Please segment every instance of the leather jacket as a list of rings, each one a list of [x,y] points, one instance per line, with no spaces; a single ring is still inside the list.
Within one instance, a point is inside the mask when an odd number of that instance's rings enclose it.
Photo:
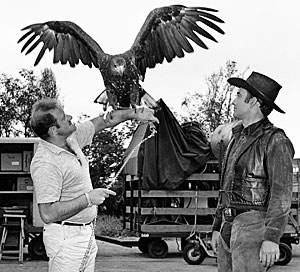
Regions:
[[[270,240],[278,243],[284,229],[287,219],[291,202],[292,190],[292,161],[294,154],[294,150],[290,141],[286,136],[283,130],[276,128],[266,117],[260,121],[244,129],[241,124],[233,129],[233,136],[227,148],[222,165],[221,178],[221,188],[224,192],[220,200],[220,204],[217,210],[213,226],[213,230],[219,230],[222,222],[221,214],[221,210],[227,207],[230,207],[242,210],[245,209],[261,210],[266,212],[266,225],[268,229],[265,234],[266,240]]]
[[[226,202],[226,206],[229,207],[243,209],[251,209],[266,210],[270,192],[270,183],[268,179],[268,173],[264,163],[266,159],[266,148],[271,136],[277,129],[271,123],[267,122],[260,129],[256,129],[251,135],[237,135],[238,131],[230,142],[225,157],[221,179],[221,186],[226,192],[227,197]],[[242,146],[236,153],[234,159],[228,162],[228,155],[235,141],[239,141],[241,137],[247,137]],[[234,170],[231,174],[227,176],[227,181],[224,185],[224,176],[226,167],[234,169]],[[243,133],[246,134],[251,131],[248,131]]]

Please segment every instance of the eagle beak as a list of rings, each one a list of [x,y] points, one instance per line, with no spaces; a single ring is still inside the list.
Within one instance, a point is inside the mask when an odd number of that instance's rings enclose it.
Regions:
[[[120,75],[122,76],[124,72],[125,68],[124,66],[120,66],[116,67],[116,72]]]

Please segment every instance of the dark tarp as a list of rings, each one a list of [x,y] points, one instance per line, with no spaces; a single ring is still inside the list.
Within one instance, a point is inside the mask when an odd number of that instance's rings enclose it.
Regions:
[[[176,189],[182,182],[182,181],[204,165],[212,155],[210,144],[207,140],[198,123],[194,122],[187,123],[181,126],[172,113],[163,101],[159,100],[158,102],[161,108],[155,115],[159,119],[160,124],[156,125],[157,133],[138,148],[135,151],[131,156],[123,171],[124,174],[136,175],[142,177],[142,185],[144,190],[157,189]],[[129,146],[125,153],[125,157],[129,155],[136,146],[146,137],[151,133],[148,125],[140,125],[137,129]]]

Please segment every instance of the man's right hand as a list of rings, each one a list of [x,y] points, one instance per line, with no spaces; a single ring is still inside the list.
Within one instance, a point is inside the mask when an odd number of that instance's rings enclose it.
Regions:
[[[105,188],[96,188],[89,192],[88,193],[89,196],[92,203],[92,204],[97,205],[99,205],[103,203],[105,199],[111,195],[115,196],[117,194],[113,191]]]
[[[211,245],[214,252],[216,255],[218,252],[218,247],[220,232],[216,231],[213,231],[212,236]]]

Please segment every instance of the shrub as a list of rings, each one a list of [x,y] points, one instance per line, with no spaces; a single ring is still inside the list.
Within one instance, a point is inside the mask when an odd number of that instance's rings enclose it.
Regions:
[[[122,236],[123,226],[120,218],[114,217],[116,216],[106,215],[98,215],[97,220],[95,232],[95,235],[107,236],[111,237],[115,237]]]

